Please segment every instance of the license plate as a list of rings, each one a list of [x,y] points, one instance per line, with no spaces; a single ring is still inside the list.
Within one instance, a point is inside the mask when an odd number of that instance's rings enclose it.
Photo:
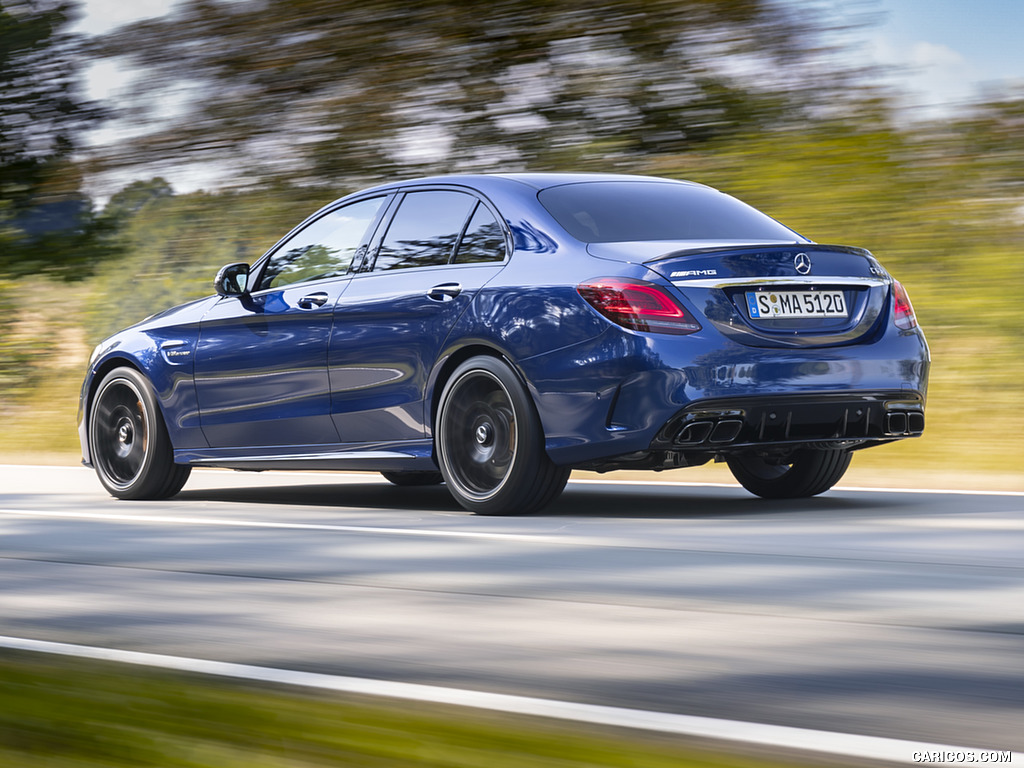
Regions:
[[[840,290],[817,290],[815,291],[769,291],[747,292],[746,297],[750,318],[755,319],[826,318],[846,318],[848,314],[844,292]]]

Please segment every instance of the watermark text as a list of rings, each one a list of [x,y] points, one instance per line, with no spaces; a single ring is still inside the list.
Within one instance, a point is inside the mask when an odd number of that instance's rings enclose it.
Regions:
[[[940,751],[919,751],[914,753],[912,758],[915,763],[928,764],[1012,764],[1012,755],[1010,751],[985,750],[956,750]]]

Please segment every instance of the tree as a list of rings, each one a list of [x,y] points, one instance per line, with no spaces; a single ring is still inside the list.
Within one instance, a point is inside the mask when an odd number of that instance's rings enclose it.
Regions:
[[[175,196],[171,185],[163,177],[156,177],[146,181],[135,181],[111,196],[104,210],[105,213],[122,217],[133,216],[151,203]]]
[[[96,260],[113,251],[110,239],[115,229],[114,221],[94,214],[90,200],[82,191],[82,176],[72,156],[80,133],[103,117],[97,106],[80,97],[76,65],[80,60],[80,40],[62,31],[70,21],[70,4],[47,5],[33,0],[4,0],[0,10],[0,234],[0,274],[58,273],[65,277],[78,277]]]
[[[129,165],[155,160],[230,161],[248,181],[272,177],[325,184],[375,178],[398,171],[532,169],[620,165],[626,167],[648,154],[685,151],[745,130],[796,123],[808,117],[810,107],[842,100],[847,73],[822,65],[822,24],[770,0],[601,0],[574,5],[552,0],[492,0],[485,4],[456,0],[369,0],[357,4],[326,0],[257,0],[252,2],[184,1],[165,17],[132,24],[98,41],[98,55],[124,58],[149,74],[139,80],[133,116],[147,103],[162,106],[174,95],[186,105],[175,115],[153,115],[152,131],[107,153],[108,163]]]

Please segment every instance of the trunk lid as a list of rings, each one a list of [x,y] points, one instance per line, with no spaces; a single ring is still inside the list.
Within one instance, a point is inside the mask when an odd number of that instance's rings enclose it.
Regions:
[[[670,281],[687,303],[730,339],[750,346],[773,347],[831,346],[859,342],[876,330],[887,303],[892,278],[868,251],[857,248],[806,243],[770,244],[765,245],[694,243],[591,244],[591,255],[643,263],[647,268]]]

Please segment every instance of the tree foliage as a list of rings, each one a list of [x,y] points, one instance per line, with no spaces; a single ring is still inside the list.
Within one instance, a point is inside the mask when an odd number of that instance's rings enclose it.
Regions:
[[[116,228],[115,223],[93,213],[91,202],[82,192],[82,176],[72,156],[81,133],[102,117],[100,109],[80,96],[77,68],[81,62],[81,41],[63,31],[69,22],[71,7],[68,3],[53,5],[33,0],[4,0],[0,10],[0,217],[0,274],[16,275],[45,272],[78,277],[97,259],[113,251],[110,239]]]
[[[109,163],[132,164],[151,159],[230,161],[243,177],[325,183],[431,170],[626,166],[649,153],[679,152],[752,129],[790,124],[806,119],[810,107],[842,101],[848,73],[821,65],[823,23],[768,0],[598,0],[575,5],[549,0],[448,0],[340,2],[333,0],[183,0],[168,16],[123,27],[98,43],[99,55],[122,57],[148,74],[139,79],[132,119],[141,121],[149,102],[154,129],[107,154]],[[184,107],[170,117],[163,106],[172,92]]]

